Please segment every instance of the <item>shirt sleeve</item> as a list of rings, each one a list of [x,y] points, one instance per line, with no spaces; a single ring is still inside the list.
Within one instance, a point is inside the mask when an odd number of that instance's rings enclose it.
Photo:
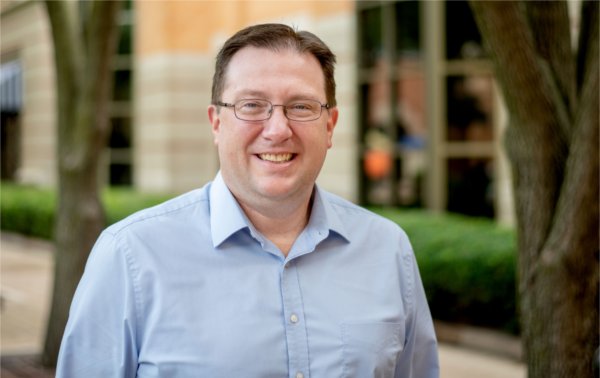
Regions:
[[[404,349],[400,356],[396,369],[395,378],[439,378],[439,365],[437,343],[434,327],[414,253],[411,248],[408,253],[403,256],[403,260],[407,282],[405,294],[408,312],[405,335],[406,339]]]
[[[60,378],[85,377],[135,377],[137,369],[137,352],[135,332],[136,318],[136,300],[130,265],[124,248],[118,246],[113,235],[104,232],[99,238],[91,252],[82,278],[77,289],[71,305],[68,322],[63,337],[58,359],[56,377]]]

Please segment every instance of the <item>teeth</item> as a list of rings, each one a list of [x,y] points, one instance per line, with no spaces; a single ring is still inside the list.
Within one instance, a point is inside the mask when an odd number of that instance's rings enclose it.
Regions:
[[[279,154],[272,154],[267,153],[263,154],[259,154],[259,156],[262,160],[274,162],[285,162],[291,160],[292,156],[292,154],[291,153]]]

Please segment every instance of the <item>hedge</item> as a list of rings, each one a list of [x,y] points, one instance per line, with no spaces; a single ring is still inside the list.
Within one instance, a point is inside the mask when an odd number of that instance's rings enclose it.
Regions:
[[[52,239],[54,215],[56,205],[55,194],[53,191],[29,186],[2,183],[0,195],[0,226],[2,230],[13,231],[26,235],[46,239]]]
[[[519,332],[516,301],[516,239],[514,230],[499,226],[492,220],[449,214],[433,215],[417,210],[402,210],[386,208],[372,210],[392,220],[401,226],[409,236],[416,256],[433,317],[442,320],[498,329],[515,334]]]
[[[516,270],[516,250],[514,230],[498,227],[493,221],[448,214],[435,216],[419,210],[405,210],[393,208],[371,208],[376,212],[399,224],[409,234],[418,263],[433,317],[440,320],[494,328],[513,333],[518,333],[515,284]],[[56,203],[54,191],[35,187],[1,183],[0,210],[1,214],[0,225],[2,229],[51,240]],[[111,224],[138,210],[161,202],[170,197],[165,195],[144,194],[125,188],[111,188],[102,193],[107,215],[107,223]]]
[[[1,192],[0,199],[0,226],[2,230],[17,232],[26,235],[50,240],[53,238],[54,218],[56,207],[56,193],[52,189],[8,183],[3,182],[0,187]],[[103,191],[102,198],[105,208],[107,220],[107,224],[111,224],[138,210],[155,205],[169,198],[169,196],[161,194],[142,194],[128,188],[111,188]]]

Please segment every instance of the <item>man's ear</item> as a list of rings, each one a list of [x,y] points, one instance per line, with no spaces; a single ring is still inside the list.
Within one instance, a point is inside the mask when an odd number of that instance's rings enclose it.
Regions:
[[[327,126],[328,148],[332,148],[332,142],[333,132],[338,120],[339,113],[337,107],[335,107],[328,110],[329,116],[328,114]]]
[[[209,105],[208,110],[207,108],[209,122],[211,123],[211,130],[213,134],[213,141],[215,145],[218,145],[218,138],[220,130],[220,123],[219,112],[217,106],[213,105]]]

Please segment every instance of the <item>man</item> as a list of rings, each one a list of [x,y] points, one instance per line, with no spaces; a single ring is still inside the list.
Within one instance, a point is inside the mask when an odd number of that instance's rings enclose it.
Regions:
[[[276,23],[246,27],[227,41],[217,57],[209,117],[222,168],[211,184],[150,209],[144,210],[104,230],[92,252],[76,293],[59,358],[57,377],[357,377],[438,377],[436,338],[415,260],[407,236],[394,224],[316,187],[315,182],[329,148],[338,116],[335,98],[334,55],[318,37]]]

